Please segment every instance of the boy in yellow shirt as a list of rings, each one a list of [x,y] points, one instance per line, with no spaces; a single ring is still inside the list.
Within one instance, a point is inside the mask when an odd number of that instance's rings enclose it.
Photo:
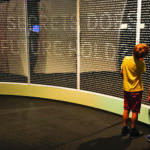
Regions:
[[[136,127],[136,123],[138,119],[138,113],[140,113],[141,104],[143,91],[142,77],[141,73],[146,71],[145,63],[143,59],[147,55],[149,51],[149,47],[145,44],[137,44],[134,48],[132,56],[127,56],[125,57],[121,66],[121,74],[123,78],[123,82],[124,98],[124,103],[123,122],[122,135],[124,136],[128,134],[129,132],[129,130],[127,126],[127,123],[129,116],[130,111],[132,110],[132,115],[131,119],[132,123],[131,126],[130,137],[133,138],[138,137],[140,134],[137,128]]]

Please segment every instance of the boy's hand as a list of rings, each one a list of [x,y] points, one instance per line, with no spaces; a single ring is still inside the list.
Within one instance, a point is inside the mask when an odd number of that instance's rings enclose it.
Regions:
[[[120,74],[123,79],[123,70],[122,71],[121,69]]]
[[[147,100],[149,103],[150,101],[150,95]]]

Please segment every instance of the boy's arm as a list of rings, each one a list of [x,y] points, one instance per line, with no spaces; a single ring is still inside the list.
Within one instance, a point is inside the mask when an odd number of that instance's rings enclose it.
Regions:
[[[143,60],[144,63],[142,71],[143,73],[146,72],[146,66],[144,61]]]
[[[124,57],[122,64],[121,65],[121,69],[120,74],[123,79],[123,70],[125,59]]]

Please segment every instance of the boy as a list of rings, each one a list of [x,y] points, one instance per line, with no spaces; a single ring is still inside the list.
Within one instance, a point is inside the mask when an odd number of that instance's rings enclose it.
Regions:
[[[138,113],[140,113],[141,103],[142,99],[143,87],[142,81],[142,77],[141,73],[146,71],[145,63],[143,59],[147,55],[149,51],[149,47],[145,44],[137,44],[134,48],[132,56],[127,56],[125,57],[121,66],[121,74],[123,78],[123,82],[124,98],[124,103],[123,122],[122,135],[124,136],[128,134],[129,132],[129,130],[127,126],[127,123],[129,116],[130,111],[132,110],[131,125],[130,137],[133,138],[138,137],[140,134],[137,128],[136,127],[136,123],[138,119]]]

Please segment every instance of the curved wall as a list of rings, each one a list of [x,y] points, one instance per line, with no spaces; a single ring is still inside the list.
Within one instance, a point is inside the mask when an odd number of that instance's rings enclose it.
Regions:
[[[0,86],[0,94],[7,95],[11,95],[28,96],[33,97],[46,98],[51,99],[64,101],[87,106],[104,110],[117,114],[122,115],[123,111],[123,99],[110,96],[96,93],[79,90],[64,88],[57,87],[51,86],[37,85],[19,84],[1,83]],[[147,124],[150,124],[150,119],[149,115],[150,111],[150,106],[149,106],[142,104],[141,112],[139,116],[139,121],[143,122]]]
[[[149,29],[150,24],[149,19],[150,15],[148,11],[150,7],[148,0],[102,0],[100,1],[86,0],[8,0],[0,2],[0,77],[0,94],[28,96],[39,97],[65,101],[88,106],[109,111],[121,115],[123,111],[123,102],[122,80],[119,73],[122,60],[127,55],[132,55],[132,50],[135,44],[141,42],[149,45],[150,34]],[[147,72],[143,76],[144,91],[142,108],[139,116],[139,120],[149,125],[149,110],[150,104],[146,101],[148,96],[148,88],[150,76],[150,69],[147,67]],[[147,66],[150,66],[149,55],[145,60]]]

